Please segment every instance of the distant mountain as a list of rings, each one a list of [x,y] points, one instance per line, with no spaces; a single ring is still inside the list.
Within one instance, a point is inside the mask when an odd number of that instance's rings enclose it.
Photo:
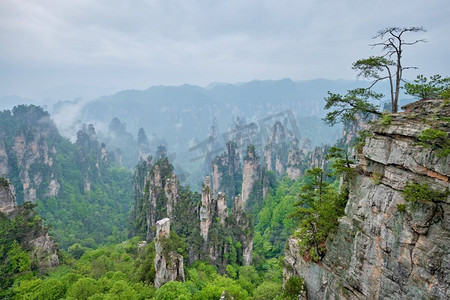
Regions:
[[[152,140],[160,142],[168,147],[169,156],[184,168],[192,171],[191,159],[196,156],[190,149],[208,138],[213,126],[217,135],[226,137],[228,132],[236,130],[236,123],[247,124],[253,122],[259,126],[270,126],[282,117],[286,118],[288,112],[297,125],[301,136],[309,138],[314,146],[334,142],[340,134],[340,127],[329,128],[319,120],[325,115],[323,98],[327,96],[327,92],[344,93],[350,89],[368,85],[368,82],[360,81],[316,79],[296,82],[290,79],[276,80],[254,81],[236,84],[218,83],[212,84],[205,88],[191,85],[171,86],[154,86],[144,90],[125,90],[109,96],[103,96],[90,101],[58,103],[54,108],[52,113],[57,123],[64,125],[73,132],[73,122],[84,123],[93,123],[99,134],[107,139],[112,133],[108,131],[108,126],[113,118],[119,119],[131,135],[136,137],[140,127],[148,134],[150,145]],[[127,165],[134,165],[139,161],[136,154],[136,160],[127,162]],[[387,93],[387,85],[380,85],[381,91]],[[67,124],[67,119],[71,119],[71,124]],[[64,128],[59,127],[64,134]],[[133,147],[138,147],[137,142]]]

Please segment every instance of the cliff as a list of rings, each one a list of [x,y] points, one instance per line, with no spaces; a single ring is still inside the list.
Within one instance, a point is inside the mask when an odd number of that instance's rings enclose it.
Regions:
[[[37,204],[36,211],[46,220],[52,223],[52,233],[62,248],[68,248],[76,240],[81,241],[94,235],[97,242],[103,242],[112,232],[114,225],[120,231],[124,230],[125,221],[132,199],[131,190],[127,189],[132,179],[131,173],[113,166],[113,158],[104,144],[100,143],[93,125],[83,126],[77,135],[76,145],[60,135],[48,112],[37,106],[20,105],[10,110],[0,111],[0,176],[6,176],[14,186],[18,204],[29,202]]]
[[[236,142],[228,142],[226,146],[226,151],[212,160],[212,168],[213,172],[212,177],[212,195],[215,196],[220,192],[224,192],[227,198],[228,206],[231,206],[234,197],[238,195],[242,182],[242,175],[239,151]]]
[[[154,261],[155,269],[155,279],[154,284],[156,288],[158,288],[168,281],[185,281],[183,258],[180,254],[172,250],[168,244],[168,240],[170,239],[170,218],[165,218],[156,222],[156,227],[155,250],[156,253]]]
[[[262,189],[263,174],[260,165],[259,158],[256,153],[255,148],[252,144],[251,146],[247,147],[246,155],[244,156],[243,163],[243,168],[242,172],[243,178],[242,183],[241,194],[242,206],[245,211],[251,212],[256,205],[259,208],[263,200]]]
[[[178,191],[178,184],[177,177],[172,174],[173,167],[169,162],[167,158],[160,159],[153,166],[151,157],[149,156],[146,161],[141,162],[138,166],[134,178],[134,204],[130,218],[131,226],[130,231],[132,235],[141,234],[148,240],[153,240],[155,236],[155,227],[158,220],[171,216],[175,206],[179,200]]]
[[[283,176],[286,170],[288,151],[288,145],[292,136],[290,132],[285,129],[281,122],[275,123],[269,136],[264,147],[263,159],[264,161],[264,169],[272,171],[278,176]]]
[[[252,260],[253,234],[253,227],[250,221],[250,216],[244,211],[244,204],[240,196],[236,196],[233,202],[232,212],[229,216],[224,193],[219,191],[216,197],[212,197],[210,187],[209,177],[206,177],[203,185],[202,198],[200,212],[200,224],[203,241],[203,252],[200,257],[202,257],[218,267],[220,271],[224,271],[227,264],[236,263],[240,265],[250,265]],[[236,243],[240,243],[241,247],[236,247]]]
[[[326,156],[330,147],[326,145],[316,147],[311,150],[311,141],[307,138],[299,140],[301,136],[296,136],[293,132],[287,129],[280,122],[276,122],[273,126],[270,134],[264,146],[263,153],[263,165],[265,170],[273,171],[277,177],[281,177],[285,175],[294,180],[295,180],[301,177],[305,170],[317,167],[325,168],[326,160]]]
[[[1,177],[0,180],[0,222],[3,228],[0,228],[0,235],[2,239],[2,249],[0,249],[0,258],[9,261],[5,257],[11,246],[11,242],[16,241],[21,247],[21,248],[28,252],[32,261],[37,267],[40,273],[45,273],[50,268],[59,265],[58,247],[51,236],[49,236],[48,231],[42,224],[42,219],[37,216],[33,208],[33,204],[27,203],[17,206],[14,188],[8,179]]]
[[[450,186],[449,125],[450,104],[442,100],[422,100],[405,107],[406,112],[392,115],[385,121],[373,125],[370,129],[372,133],[366,140],[356,166],[356,175],[349,179],[349,196],[344,216],[339,221],[338,231],[328,237],[326,244],[327,253],[321,262],[315,263],[302,257],[296,239],[290,239],[285,255],[284,279],[294,276],[304,277],[308,299],[448,299],[450,294],[450,198],[448,190]]]
[[[49,141],[58,138],[58,132],[48,113],[35,106],[27,106],[21,105],[10,111],[1,112],[0,116],[3,122],[0,122],[0,168],[1,174],[8,176],[16,187],[20,200],[34,202],[38,196],[51,195],[58,195],[60,187],[55,173],[52,169],[56,158],[56,149]]]
[[[153,164],[150,158],[138,165],[134,180],[135,200],[130,219],[130,235],[140,235],[150,242],[159,236],[154,230],[158,228],[157,220],[169,218],[173,233],[180,237],[186,244],[187,254],[185,258],[187,264],[192,264],[195,260],[203,259],[218,267],[223,273],[227,264],[250,264],[252,254],[252,225],[242,206],[242,201],[232,201],[233,211],[230,215],[226,200],[226,194],[220,191],[213,195],[210,177],[205,178],[201,194],[192,191],[187,187],[181,186],[177,180],[177,176],[173,173],[173,168],[166,157],[158,160]]]

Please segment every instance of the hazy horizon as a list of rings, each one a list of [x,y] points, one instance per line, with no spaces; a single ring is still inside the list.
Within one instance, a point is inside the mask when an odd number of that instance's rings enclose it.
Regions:
[[[5,0],[0,3],[0,35],[2,42],[0,53],[0,96],[15,95],[36,99],[60,99],[91,98],[128,89],[143,89],[157,85],[177,85],[188,84],[202,86],[215,82],[245,82],[256,80],[291,78],[296,81],[318,78],[355,80],[356,76],[350,66],[356,59],[380,54],[380,49],[372,49],[368,46],[378,30],[391,26],[423,26],[428,32],[406,35],[408,40],[425,39],[429,42],[408,47],[404,53],[404,64],[418,66],[419,70],[405,73],[405,78],[414,78],[416,74],[432,75],[438,73],[446,76],[449,69],[447,32],[450,28],[448,1],[377,1],[376,5],[364,2],[344,1],[243,1],[210,2],[202,1],[78,1],[69,3],[57,1]]]

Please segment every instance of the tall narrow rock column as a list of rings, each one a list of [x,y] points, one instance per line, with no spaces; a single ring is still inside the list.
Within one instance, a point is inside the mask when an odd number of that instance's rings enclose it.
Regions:
[[[251,192],[252,192],[253,186],[258,179],[259,175],[259,159],[256,154],[254,145],[250,145],[247,149],[246,156],[244,157],[243,172],[242,192],[241,196],[243,209],[245,210],[247,207],[247,201],[249,200]]]
[[[212,216],[211,212],[212,202],[211,192],[210,177],[206,175],[204,182],[202,192],[200,212],[200,232],[206,244],[208,237],[209,228],[212,221]]]
[[[239,239],[242,245],[243,257],[243,261],[244,265],[251,265],[252,261],[253,239],[253,232],[249,216],[244,212],[242,200],[239,194],[235,199],[233,210],[233,215],[236,221],[236,223],[239,229]]]
[[[156,252],[154,261],[155,269],[155,279],[154,284],[156,288],[160,287],[165,283],[169,281],[185,281],[184,270],[183,257],[177,253],[169,252],[168,249],[165,249],[165,240],[170,238],[170,218],[165,218],[156,222],[155,252]]]

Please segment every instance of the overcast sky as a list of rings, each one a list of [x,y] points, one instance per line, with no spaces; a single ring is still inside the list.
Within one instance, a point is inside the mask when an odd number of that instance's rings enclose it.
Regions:
[[[449,48],[450,16],[450,0],[382,0],[372,1],[350,0],[315,0],[279,1],[228,0],[206,1],[80,0],[73,1],[53,0],[0,0],[0,96],[13,94],[30,98],[59,97],[70,99],[79,96],[87,98],[124,89],[144,89],[154,85],[178,85],[186,83],[205,86],[212,82],[240,82],[258,79],[280,79],[288,77],[297,80],[320,78],[337,79],[356,79],[350,64],[357,59],[380,54],[379,50],[368,46],[377,31],[388,26],[424,26],[428,32],[409,35],[410,39],[425,38],[429,42],[411,47],[405,50],[404,62],[420,67],[419,73],[449,75],[450,65]],[[412,72],[405,75],[412,77],[417,73]]]

